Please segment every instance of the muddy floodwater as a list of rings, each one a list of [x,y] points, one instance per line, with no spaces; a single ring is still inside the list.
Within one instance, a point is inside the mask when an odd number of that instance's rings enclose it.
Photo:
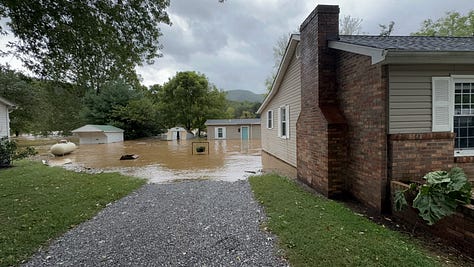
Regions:
[[[205,179],[231,181],[242,179],[260,171],[262,167],[261,158],[261,145],[259,140],[242,141],[238,140],[219,140],[213,141],[202,140],[203,144],[193,143],[199,140],[164,141],[152,139],[134,141],[127,141],[119,143],[90,145],[79,145],[75,151],[68,155],[61,157],[48,158],[48,164],[53,165],[62,165],[67,162],[67,168],[89,168],[102,170],[108,172],[118,172],[128,175],[146,178],[153,183],[164,183],[186,179]],[[139,158],[131,160],[119,160],[121,156],[127,154],[137,154]],[[199,155],[195,152],[197,146],[205,146],[205,151]]]

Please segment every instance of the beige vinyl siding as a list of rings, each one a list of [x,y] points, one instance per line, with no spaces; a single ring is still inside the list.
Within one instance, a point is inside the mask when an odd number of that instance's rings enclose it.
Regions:
[[[263,150],[277,158],[286,162],[296,167],[296,124],[301,108],[301,86],[300,63],[293,53],[290,64],[283,78],[282,82],[278,91],[271,100],[261,114],[262,147]],[[278,137],[278,131],[279,127],[278,122],[278,108],[289,104],[289,134],[289,139],[285,139]],[[268,110],[273,110],[273,129],[267,129],[267,120]]]
[[[9,136],[9,116],[7,106],[0,102],[0,138],[5,136]]]
[[[254,125],[248,124],[243,124],[241,125],[223,125],[207,126],[207,139],[210,140],[216,139],[215,132],[217,127],[218,128],[225,128],[226,134],[225,138],[223,139],[235,139],[240,140],[241,138],[241,132],[239,131],[240,127],[244,126],[249,127],[249,139],[260,139],[261,134],[260,130],[261,126],[257,124],[258,125],[252,124]]]
[[[443,65],[389,65],[389,134],[404,133],[423,133],[432,131],[432,77],[448,77],[451,75],[474,75],[474,65],[459,65],[447,64]]]

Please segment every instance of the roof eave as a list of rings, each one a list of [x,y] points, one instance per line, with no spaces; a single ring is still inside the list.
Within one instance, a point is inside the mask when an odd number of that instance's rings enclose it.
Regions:
[[[364,55],[371,57],[371,62],[372,64],[376,64],[385,60],[387,50],[383,49],[366,46],[352,44],[344,42],[338,41],[329,41],[328,44],[329,47],[335,49],[353,53]]]
[[[474,64],[474,51],[392,51],[388,50],[383,64]]]
[[[270,91],[267,95],[262,104],[257,111],[256,114],[261,114],[270,101],[278,91],[279,88],[284,76],[291,62],[292,56],[295,51],[300,40],[300,34],[292,34],[286,48],[285,53],[280,63],[277,74],[273,82],[272,87]]]
[[[0,97],[0,102],[5,104],[8,108],[10,110],[16,109],[17,106],[13,103],[9,101],[2,97]]]
[[[384,49],[352,44],[339,41],[329,41],[327,45],[331,48],[357,54],[365,55],[371,57],[371,63],[374,64],[380,63],[385,64],[474,64],[474,51],[418,51],[396,50]]]

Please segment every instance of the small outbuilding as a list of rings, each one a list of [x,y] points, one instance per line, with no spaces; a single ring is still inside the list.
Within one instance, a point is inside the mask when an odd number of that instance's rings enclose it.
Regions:
[[[86,125],[72,131],[72,133],[78,136],[80,144],[103,144],[119,142],[123,142],[124,138],[123,136],[124,130],[110,125]]]
[[[256,139],[261,139],[261,132],[260,119],[224,119],[208,120],[204,123],[207,127],[207,140],[220,139],[239,139],[243,140]]]
[[[194,138],[194,136],[193,134],[188,132],[185,128],[181,127],[175,127],[168,129],[168,130],[166,134],[166,138],[163,138],[169,141],[174,140],[185,140]]]
[[[4,98],[0,97],[0,138],[3,137],[9,137],[10,135],[10,126],[9,112],[10,112],[16,107],[13,103],[9,101]]]

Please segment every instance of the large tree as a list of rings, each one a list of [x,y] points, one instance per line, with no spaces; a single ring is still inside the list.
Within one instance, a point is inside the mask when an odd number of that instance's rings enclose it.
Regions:
[[[160,23],[170,24],[169,18],[165,10],[170,0],[23,0],[0,0],[0,16],[8,19],[7,25],[19,41],[9,44],[14,49],[13,53],[19,56],[28,68],[38,75],[44,78],[75,83],[81,86],[98,90],[105,82],[124,79],[130,83],[138,83],[135,67],[144,62],[151,62],[160,55],[158,38],[161,36]]]
[[[192,71],[180,72],[161,87],[155,87],[158,91],[158,96],[160,109],[160,113],[164,122],[164,126],[168,128],[176,126],[183,126],[189,131],[193,129],[198,129],[199,133],[205,126],[204,124],[207,119],[221,118],[225,116],[225,108],[226,106],[225,93],[218,90],[214,85],[210,84],[206,76]]]
[[[464,36],[468,36],[470,37],[474,35],[474,10],[471,10],[464,16],[457,12],[447,12],[445,16],[434,21],[431,19],[424,20],[421,28],[418,32],[412,33],[412,35],[423,36],[454,36],[459,37]]]

